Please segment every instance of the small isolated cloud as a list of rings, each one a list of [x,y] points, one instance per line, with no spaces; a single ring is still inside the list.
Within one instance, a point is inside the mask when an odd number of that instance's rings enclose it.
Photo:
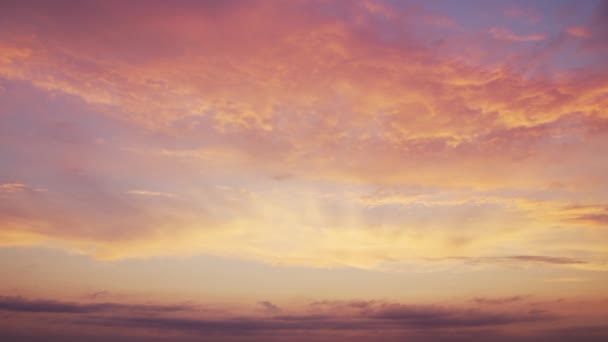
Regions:
[[[164,197],[171,198],[175,197],[175,194],[164,192],[160,192],[144,190],[130,190],[126,193],[137,195],[147,196],[151,196]]]
[[[262,309],[262,310],[268,313],[277,313],[281,311],[280,307],[268,301],[260,301],[257,303]]]
[[[524,35],[518,35],[505,28],[491,28],[488,32],[494,36],[494,38],[502,40],[522,42],[541,41],[546,39],[546,35],[541,33],[536,33]]]
[[[587,29],[583,27],[570,27],[566,29],[566,33],[572,36],[578,37],[581,38],[586,38],[591,37],[591,32]]]

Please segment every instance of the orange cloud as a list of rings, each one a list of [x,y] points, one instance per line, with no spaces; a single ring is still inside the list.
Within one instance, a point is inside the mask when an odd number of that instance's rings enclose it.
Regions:
[[[208,4],[169,8],[163,3],[118,5],[114,3],[77,4],[80,17],[45,4],[33,10],[19,6],[7,10],[8,39],[2,40],[0,70],[5,88],[0,106],[5,123],[1,139],[20,163],[11,164],[12,179],[20,172],[43,179],[34,171],[42,169],[55,189],[43,194],[21,191],[2,204],[3,232],[13,237],[7,245],[23,242],[55,245],[102,259],[205,253],[277,263],[322,266],[346,265],[379,269],[389,264],[465,255],[495,261],[497,256],[533,255],[586,261],[564,266],[602,269],[606,237],[597,232],[571,237],[582,223],[586,228],[602,221],[601,215],[586,213],[569,220],[561,208],[569,202],[604,203],[607,161],[599,157],[605,149],[608,75],[592,63],[571,72],[547,63],[546,71],[527,68],[529,61],[552,61],[552,46],[511,43],[515,41],[548,41],[546,34],[517,35],[507,28],[491,28],[490,33],[458,31],[456,42],[468,42],[454,52],[446,48],[450,39],[410,33],[421,24],[412,13],[429,20],[428,11],[395,9],[372,1],[360,4],[319,2],[317,7],[298,1],[275,4],[264,2]],[[466,59],[468,50],[503,54],[499,63]],[[451,26],[447,16],[426,23]],[[172,198],[161,203],[145,196]],[[552,245],[537,243],[558,236]],[[557,225],[565,227],[557,234],[552,228]]]

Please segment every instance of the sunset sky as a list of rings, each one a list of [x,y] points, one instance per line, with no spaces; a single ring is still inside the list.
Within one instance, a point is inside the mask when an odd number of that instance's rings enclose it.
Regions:
[[[438,342],[485,341],[608,341],[608,1],[600,1],[246,0],[140,1],[36,1],[0,0],[0,341],[253,341],[415,341]]]

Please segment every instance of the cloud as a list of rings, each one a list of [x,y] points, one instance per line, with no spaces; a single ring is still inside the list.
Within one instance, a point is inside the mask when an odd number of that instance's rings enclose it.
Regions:
[[[512,33],[509,29],[501,27],[497,27],[495,28],[491,28],[489,31],[495,38],[503,40],[523,42],[536,41],[541,41],[546,39],[546,35],[539,33],[523,35],[519,35]]]
[[[478,297],[473,299],[473,301],[479,304],[486,304],[495,305],[508,304],[521,301],[526,299],[526,296],[511,296],[513,297],[494,298],[490,298]]]
[[[161,330],[173,330],[192,331],[200,333],[224,333],[237,335],[250,333],[276,331],[325,330],[372,331],[378,329],[398,330],[411,329],[439,329],[496,326],[539,320],[553,320],[552,316],[532,314],[519,317],[507,315],[471,312],[464,314],[435,310],[401,307],[381,310],[371,317],[361,317],[352,320],[322,315],[286,316],[277,316],[269,320],[251,319],[210,320],[149,317],[97,317],[81,320],[80,323],[86,324]]]
[[[566,28],[566,32],[570,35],[581,38],[586,38],[591,37],[591,34],[589,30],[583,27],[573,27]]]
[[[349,330],[372,331],[378,329],[400,330],[409,329],[438,329],[478,327],[507,325],[540,320],[554,320],[554,316],[541,312],[536,312],[519,315],[434,306],[407,305],[374,301],[370,302],[359,301],[345,302],[324,302],[324,311],[310,314],[285,314],[266,317],[256,317],[192,318],[164,316],[176,312],[193,310],[191,306],[139,305],[107,303],[85,304],[47,300],[31,300],[19,297],[2,297],[0,301],[0,310],[14,312],[32,313],[73,314],[81,316],[75,322],[79,324],[140,329],[150,329],[184,331],[236,334],[277,331],[321,330]],[[264,300],[259,304],[266,309],[270,308],[272,312],[278,312],[278,307]]]
[[[156,305],[134,304],[102,303],[83,304],[72,302],[64,302],[52,300],[32,299],[34,300],[21,297],[14,297],[0,296],[0,310],[14,312],[45,313],[59,313],[86,314],[106,312],[119,312],[123,311],[140,312],[171,312],[192,310],[192,307],[185,305]]]
[[[542,256],[530,255],[518,255],[516,256],[511,256],[499,258],[499,259],[520,261],[545,263],[554,264],[584,264],[585,261],[571,258],[559,257]]]
[[[4,184],[0,184],[0,194],[3,193],[8,194],[12,193],[33,192],[43,192],[47,191],[47,189],[41,188],[33,188],[30,186],[26,184],[20,183],[2,183]]]
[[[99,291],[84,295],[83,297],[89,299],[95,300],[101,298],[106,297],[110,295],[110,293],[109,291],[101,290],[103,291]]]
[[[568,206],[564,206],[562,209],[566,219],[572,222],[574,222],[594,226],[598,226],[602,227],[608,225],[608,206],[602,205],[570,205]]]
[[[263,310],[264,311],[270,313],[277,313],[281,311],[280,307],[268,301],[260,301],[257,303]]]
[[[175,197],[175,195],[171,193],[161,192],[142,190],[128,190],[127,193],[136,195],[149,196],[166,197],[171,198]]]
[[[508,310],[480,310],[476,308],[439,305],[410,305],[393,302],[372,300],[334,301],[330,300],[318,301],[299,309],[292,307],[279,315],[249,315],[236,312],[220,314],[194,310],[191,306],[139,305],[106,303],[102,304],[86,304],[48,300],[34,300],[18,297],[2,297],[0,310],[14,314],[8,318],[11,322],[17,317],[14,327],[19,327],[28,322],[34,322],[38,329],[44,330],[46,326],[60,327],[65,337],[84,335],[93,326],[98,336],[140,336],[144,331],[160,341],[169,340],[189,341],[199,339],[202,335],[220,341],[238,340],[255,341],[274,339],[289,341],[301,341],[312,338],[339,340],[367,340],[373,336],[378,337],[378,331],[389,341],[397,341],[406,338],[433,341],[464,341],[481,336],[494,336],[498,341],[545,340],[553,341],[559,330],[571,336],[595,338],[606,335],[605,326],[600,324],[586,331],[587,326],[576,323],[571,313],[550,311],[541,307],[533,310],[517,307],[518,295],[495,302],[482,301],[482,304],[496,304],[511,303],[515,305]],[[16,333],[6,327],[1,327],[0,336],[11,336]],[[572,321],[568,326],[558,325],[565,319]],[[21,335],[24,330],[16,330]]]
[[[28,188],[25,184],[19,183],[3,183],[5,184],[0,184],[0,191],[9,193],[16,192],[21,192],[27,189]]]
[[[525,315],[509,315],[474,311],[456,312],[440,308],[414,307],[398,305],[389,305],[375,313],[375,318],[397,321],[407,326],[418,328],[438,329],[456,327],[478,327],[503,325],[540,320],[555,319],[551,316],[540,312],[532,312]]]
[[[590,223],[595,225],[604,226],[608,225],[608,214],[599,213],[597,214],[586,214],[580,215],[572,219],[575,221],[586,223]]]
[[[519,262],[564,266],[589,265],[605,257],[604,238],[584,236],[559,241],[560,251],[539,242],[555,236],[554,226],[573,227],[602,225],[602,212],[565,215],[558,208],[565,203],[601,198],[606,189],[606,162],[598,156],[604,151],[608,122],[603,112],[608,75],[592,60],[568,57],[574,40],[553,40],[563,32],[523,33],[510,25],[491,29],[453,27],[459,17],[407,4],[293,1],[272,5],[263,1],[195,4],[187,1],[174,6],[156,2],[144,5],[115,3],[4,5],[0,18],[7,28],[1,33],[0,154],[3,167],[0,177],[7,184],[30,184],[50,189],[46,194],[11,186],[10,200],[0,202],[2,246],[48,245],[106,260],[165,255],[209,254],[291,265],[378,268],[387,263],[427,263],[423,260],[464,256],[472,259],[451,259],[471,264],[509,244],[516,256],[534,251],[540,256],[562,255],[571,261],[489,258],[482,263],[501,265]],[[502,8],[490,14],[497,20],[506,15],[524,18],[527,9],[504,14]],[[571,60],[581,64],[575,72],[560,64]],[[594,255],[577,256],[581,243]],[[223,191],[215,185],[247,190]],[[512,41],[530,41],[538,44],[516,44]]]
[[[514,263],[540,263],[560,265],[574,265],[585,264],[587,261],[564,257],[558,257],[534,255],[514,255],[510,256],[496,256],[474,257],[451,257],[443,259],[429,259],[429,261],[461,260],[461,261],[472,264],[495,263],[507,263],[505,264]]]

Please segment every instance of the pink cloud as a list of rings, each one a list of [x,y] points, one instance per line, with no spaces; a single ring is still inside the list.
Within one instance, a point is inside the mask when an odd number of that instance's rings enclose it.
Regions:
[[[546,40],[546,35],[541,33],[537,33],[524,35],[519,35],[515,34],[508,29],[500,27],[502,28],[492,28],[488,31],[497,39],[522,42],[537,41]]]
[[[566,29],[566,31],[569,35],[581,38],[586,38],[591,37],[591,32],[587,29],[583,27],[570,27]]]

